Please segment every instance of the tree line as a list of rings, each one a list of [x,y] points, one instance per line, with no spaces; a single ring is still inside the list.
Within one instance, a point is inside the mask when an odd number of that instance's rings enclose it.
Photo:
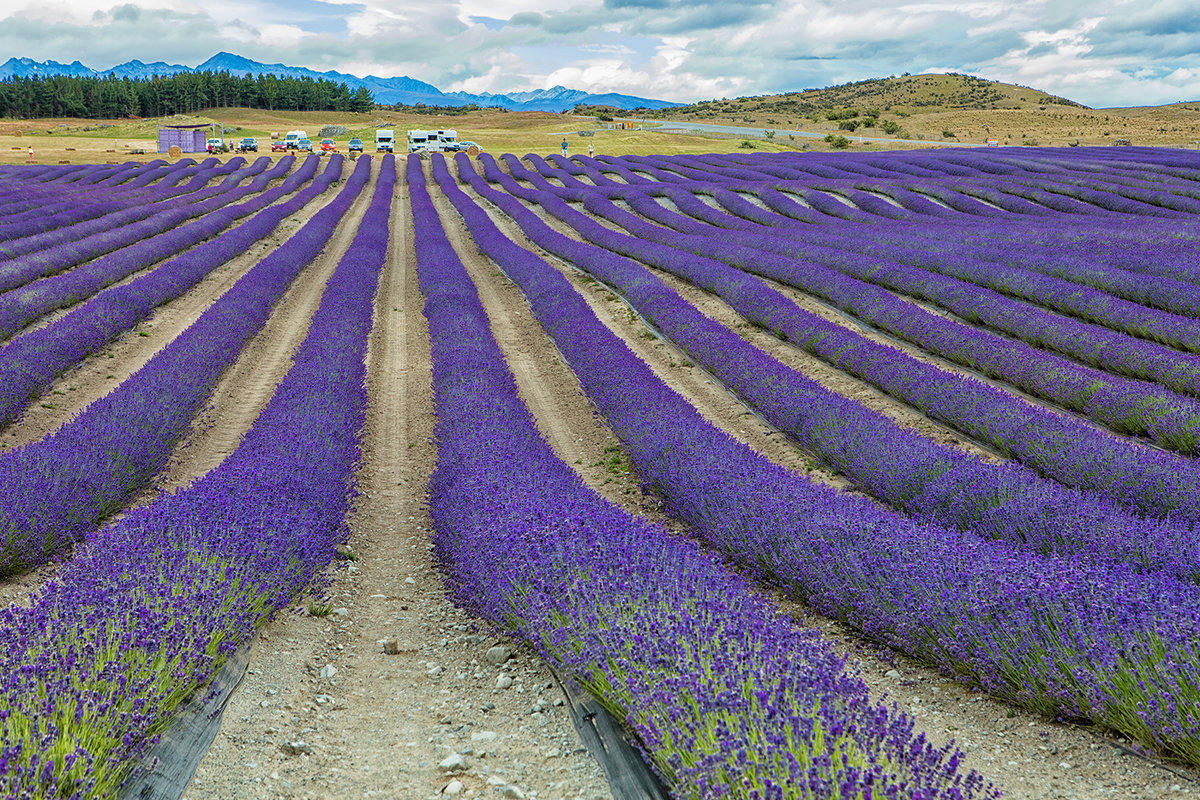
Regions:
[[[353,90],[345,84],[322,79],[259,75],[235,76],[226,71],[216,72],[207,71],[138,79],[113,77],[48,76],[12,77],[0,82],[0,117],[20,118],[73,117],[108,119],[132,117],[154,117],[195,112],[212,107],[242,107],[275,110],[368,112],[374,109],[374,96],[364,87]]]

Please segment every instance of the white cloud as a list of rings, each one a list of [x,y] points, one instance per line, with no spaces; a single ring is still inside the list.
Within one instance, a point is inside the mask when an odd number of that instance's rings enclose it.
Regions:
[[[606,5],[599,0],[453,0],[438,5],[419,0],[101,0],[8,0],[0,14],[0,52],[39,59],[76,60],[100,69],[134,58],[195,64],[222,49],[260,60],[380,76],[409,75],[450,90],[503,91],[544,88],[553,84],[679,100],[791,90],[904,72],[955,71],[1030,85],[1092,105],[1196,99],[1196,53],[1200,51],[1200,16],[1191,0],[1008,0],[1002,3],[964,0],[760,0],[729,6],[709,0],[667,0],[663,3]],[[521,25],[504,24],[520,13]]]

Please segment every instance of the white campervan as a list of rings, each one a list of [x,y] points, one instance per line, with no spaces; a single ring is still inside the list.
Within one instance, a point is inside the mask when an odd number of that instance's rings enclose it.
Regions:
[[[433,151],[450,152],[457,150],[457,135],[455,130],[446,129],[424,130],[415,129],[408,131],[409,152],[417,152],[425,150]]]
[[[301,140],[308,138],[306,132],[302,130],[293,130],[286,133],[284,142],[287,149],[297,149]]]

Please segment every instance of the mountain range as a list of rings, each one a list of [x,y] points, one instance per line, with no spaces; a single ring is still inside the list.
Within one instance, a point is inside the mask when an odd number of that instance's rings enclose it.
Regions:
[[[455,92],[447,93],[428,83],[405,76],[386,78],[374,76],[360,77],[335,71],[320,72],[302,67],[263,63],[231,53],[220,52],[193,68],[159,61],[148,64],[136,59],[102,71],[94,70],[77,61],[67,64],[49,60],[41,62],[26,58],[10,58],[0,66],[0,80],[16,77],[45,77],[57,75],[141,79],[185,73],[225,71],[238,76],[272,74],[281,77],[323,79],[346,84],[353,90],[361,86],[367,88],[379,104],[429,105],[458,107],[468,105],[497,106],[516,111],[566,111],[579,104],[604,105],[624,109],[642,108],[661,109],[680,104],[616,93],[599,94],[558,86],[542,90],[504,94]]]

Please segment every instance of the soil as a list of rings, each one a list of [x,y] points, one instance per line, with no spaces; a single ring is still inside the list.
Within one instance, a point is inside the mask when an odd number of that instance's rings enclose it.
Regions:
[[[497,796],[510,785],[514,796],[603,800],[612,797],[598,765],[578,740],[554,674],[531,652],[513,644],[513,657],[501,666],[490,665],[484,653],[506,639],[454,607],[431,560],[431,525],[425,509],[425,488],[435,462],[428,336],[417,286],[406,188],[400,187],[393,218],[392,262],[381,280],[369,357],[370,406],[359,483],[361,493],[349,544],[355,559],[338,562],[325,598],[334,610],[328,617],[313,617],[302,604],[264,627],[254,644],[249,674],[226,710],[221,730],[184,797],[197,798],[318,797],[438,797],[455,782],[464,797]],[[449,771],[438,766],[453,753],[462,756],[465,768]],[[384,654],[383,642],[395,637],[399,654]],[[513,680],[509,689],[496,688],[501,674]],[[318,672],[331,664],[337,673],[324,680]]]
[[[1124,740],[1086,726],[1048,719],[989,697],[932,668],[872,642],[840,622],[827,619],[777,593],[774,597],[801,625],[813,627],[854,666],[876,699],[896,704],[915,718],[918,727],[938,747],[954,741],[964,752],[963,767],[976,770],[1000,787],[1007,797],[1028,800],[1056,797],[1084,799],[1116,797],[1138,799],[1200,797],[1200,771],[1141,756]],[[728,393],[697,370],[679,366],[686,358],[672,346],[646,335],[648,328],[608,291],[547,254],[521,234],[518,227],[494,208],[484,204],[506,235],[559,267],[587,300],[599,318],[661,376],[669,380],[710,421],[783,466],[796,468],[796,451],[780,439],[764,436],[770,428],[755,418],[750,435],[744,409]],[[838,374],[808,359],[796,359],[789,364],[831,389],[845,392],[857,382],[845,376],[825,382]],[[699,306],[718,319],[733,319],[733,312],[697,290],[691,290],[688,300],[710,299]],[[797,351],[762,332],[754,342],[778,356]],[[884,397],[881,409],[901,421],[913,412]],[[837,484],[841,477],[813,469],[807,477]],[[957,440],[952,433],[941,431],[938,439],[971,450],[971,444]],[[520,291],[504,278],[492,276],[515,295]],[[907,421],[916,429],[934,424],[921,419]],[[545,359],[557,360],[557,353],[550,344]],[[612,490],[602,482],[596,489],[611,496]],[[697,374],[707,389],[696,392]],[[654,519],[654,505],[642,504]],[[566,394],[579,389],[575,380]]]
[[[262,628],[253,642],[248,674],[226,708],[220,731],[184,795],[188,798],[438,798],[446,795],[607,800],[613,793],[572,726],[557,677],[536,654],[461,611],[448,598],[434,560],[425,489],[436,460],[428,337],[417,280],[407,190],[401,179],[393,208],[391,254],[379,287],[368,359],[369,410],[347,557],[337,560],[321,593],[301,599]],[[844,626],[779,596],[775,598],[803,625],[812,627],[855,665],[874,697],[903,707],[936,745],[955,740],[965,753],[963,767],[977,770],[1014,798],[1179,798],[1200,796],[1200,772],[1140,756],[1118,738],[1067,722],[1053,721],[995,701],[932,669],[878,646]],[[598,493],[636,514],[686,530],[664,518],[656,499],[643,495],[628,460],[612,463],[620,444],[599,418],[515,286],[478,250],[444,197],[434,196],[448,234],[473,279],[521,394],[553,449]],[[306,328],[322,288],[366,206],[360,198],[317,263],[307,270],[221,383],[210,406],[161,482],[176,487],[212,468],[231,450],[264,404]],[[708,420],[777,463],[817,480],[845,488],[844,478],[823,471],[669,344],[656,337],[614,294],[553,258],[600,319]],[[39,439],[141,366],[294,227],[283,227],[273,238],[232,262],[56,384],[50,409],[39,404],[3,433],[13,443]],[[796,370],[937,440],[989,458],[993,457],[886,396],[753,328],[737,326],[737,316],[717,299],[660,274],[690,302]],[[45,579],[46,570],[0,584],[0,601],[19,596]],[[494,219],[518,244],[539,252],[504,215],[488,207]],[[512,659],[494,666],[484,654],[497,643],[512,647]],[[796,296],[807,309],[835,317],[830,310]],[[462,767],[441,767],[454,754],[462,758]],[[496,687],[502,674],[513,680],[508,689]]]
[[[39,440],[75,416],[94,401],[106,395],[198,319],[203,312],[261,258],[284,242],[336,194],[336,188],[331,188],[295,214],[287,218],[270,234],[250,247],[247,251],[216,268],[185,294],[153,311],[150,317],[103,349],[84,360],[79,366],[65,373],[40,397],[30,402],[23,414],[0,432],[0,441],[6,446],[16,446]]]

